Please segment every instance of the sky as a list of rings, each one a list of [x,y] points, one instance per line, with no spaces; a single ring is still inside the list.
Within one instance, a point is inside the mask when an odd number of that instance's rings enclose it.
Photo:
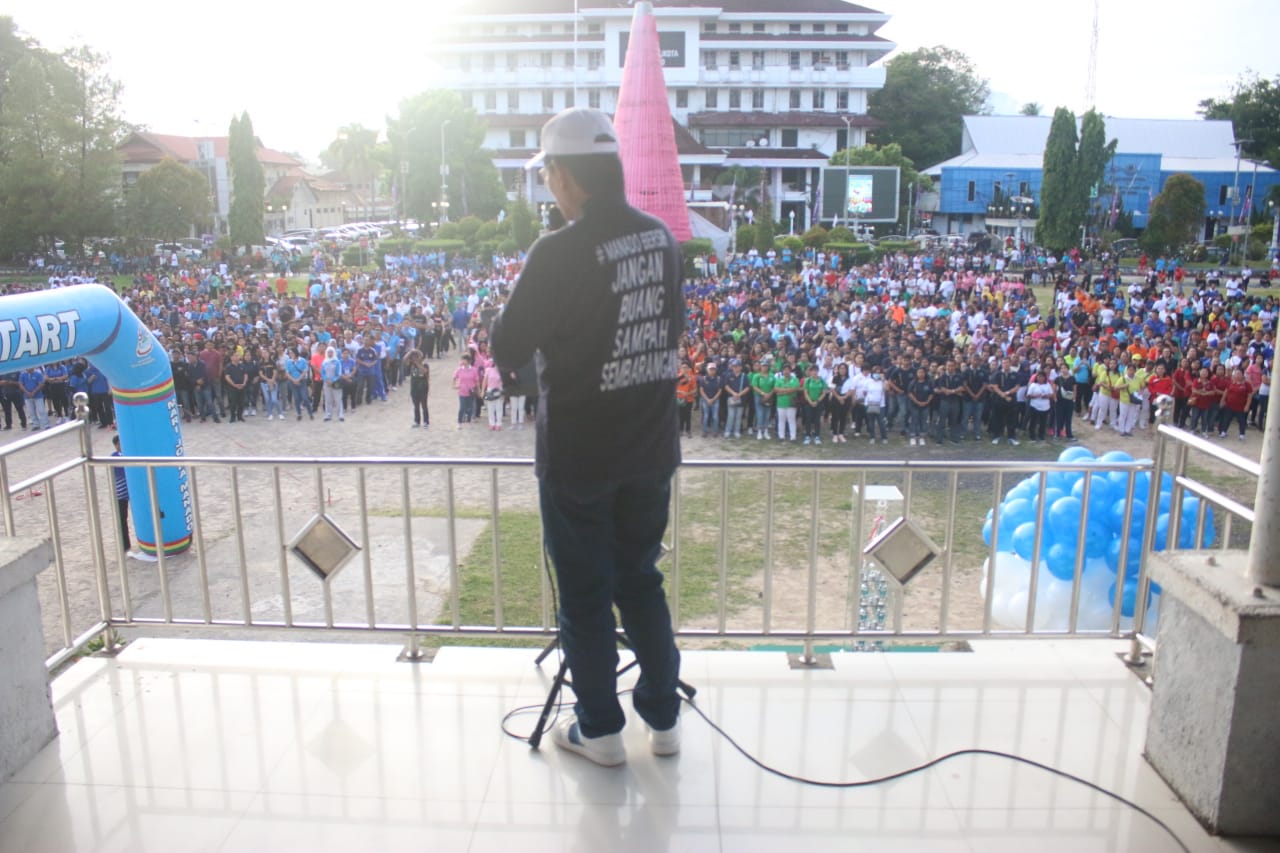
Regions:
[[[155,132],[185,135],[225,135],[231,117],[248,110],[260,140],[269,147],[297,153],[314,163],[341,126],[357,122],[382,131],[401,100],[432,87],[430,51],[423,36],[455,0],[426,0],[418,4],[372,0],[351,4],[306,4],[225,0],[213,5],[179,6],[154,0],[6,0],[0,14],[13,16],[20,30],[51,50],[83,43],[109,57],[109,74],[123,85],[121,100],[125,119]],[[1105,115],[1130,118],[1196,118],[1200,99],[1228,96],[1235,80],[1250,68],[1267,78],[1277,74],[1272,43],[1280,17],[1278,0],[1220,0],[1207,6],[1187,0],[1100,0],[1096,105]],[[1083,113],[1094,3],[1090,0],[987,0],[973,4],[949,0],[867,0],[860,4],[893,16],[879,32],[905,50],[942,44],[967,54],[991,88],[993,111],[1014,114],[1023,103],[1038,102],[1047,116],[1059,105]]]

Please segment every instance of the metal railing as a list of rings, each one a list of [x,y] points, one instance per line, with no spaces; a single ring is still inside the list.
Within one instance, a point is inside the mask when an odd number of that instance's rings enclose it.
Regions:
[[[465,637],[545,640],[555,635],[553,594],[541,541],[532,463],[526,459],[312,458],[266,457],[95,457],[88,424],[70,423],[0,448],[0,505],[8,534],[46,527],[54,547],[53,582],[43,596],[46,614],[55,613],[48,667],[59,667],[107,632],[295,635],[313,630],[330,637],[402,636],[412,657],[427,638]],[[1259,466],[1179,430],[1161,426],[1154,460],[1110,463],[875,461],[690,461],[676,475],[663,566],[676,632],[682,640],[797,644],[809,658],[821,642],[844,646],[985,638],[1104,637],[1133,639],[1135,656],[1154,643],[1146,634],[1147,555],[1154,546],[1162,474],[1174,477],[1171,519],[1179,519],[1185,494],[1201,498],[1195,541],[1204,538],[1209,503],[1223,510],[1219,547],[1231,547],[1236,520],[1252,521],[1252,509],[1187,475],[1189,453],[1198,451],[1256,478]],[[989,506],[993,531],[999,528],[1002,502],[1014,480],[1037,474],[1036,500],[1043,507],[1054,475],[1081,476],[1081,520],[1089,516],[1092,482],[1117,472],[1127,484],[1123,499],[1134,506],[1140,473],[1152,478],[1140,558],[1138,606],[1130,622],[1115,594],[1108,625],[1081,624],[1086,527],[1079,525],[1066,621],[1054,626],[1037,619],[1039,572],[1029,575],[1024,617],[1000,625],[995,615],[997,538],[984,545],[981,530]],[[99,508],[105,498],[117,525],[110,466],[144,467],[157,531],[156,471],[173,466],[187,468],[194,513],[193,546],[184,555],[159,555],[152,565],[129,557]],[[863,545],[890,520],[890,508],[867,493],[878,486],[901,496],[901,514],[917,522],[940,546],[939,559],[904,590],[880,579],[863,558]],[[346,533],[359,549],[348,568],[322,580],[291,552],[292,540],[319,514]],[[13,461],[41,444],[78,437],[78,454],[13,481]],[[1118,564],[1124,566],[1134,518],[1125,513]],[[73,549],[67,541],[79,524],[89,541]],[[1032,553],[1040,553],[1046,525],[1039,524]],[[79,494],[60,485],[68,477],[81,481]],[[44,496],[41,514],[27,496]],[[1179,542],[1175,520],[1168,542]]]
[[[1150,585],[1148,560],[1156,545],[1157,527],[1155,522],[1160,513],[1158,497],[1165,474],[1171,475],[1172,481],[1166,541],[1172,543],[1180,542],[1184,501],[1189,493],[1199,500],[1192,539],[1196,544],[1203,541],[1210,505],[1222,512],[1222,530],[1217,542],[1219,549],[1225,551],[1243,545],[1247,548],[1247,537],[1243,543],[1234,540],[1237,520],[1248,524],[1250,537],[1255,519],[1254,509],[1219,490],[1188,475],[1192,453],[1201,454],[1218,465],[1247,476],[1252,482],[1251,497],[1256,491],[1257,480],[1261,477],[1261,464],[1226,450],[1190,432],[1161,423],[1157,427],[1151,488],[1147,498],[1148,522],[1144,527],[1138,590],[1135,602],[1135,624],[1129,656],[1131,663],[1139,661],[1144,650],[1154,652],[1156,639],[1147,632],[1146,620]]]

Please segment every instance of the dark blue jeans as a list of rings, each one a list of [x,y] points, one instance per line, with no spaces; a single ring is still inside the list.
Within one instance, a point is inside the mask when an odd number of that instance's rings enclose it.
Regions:
[[[540,483],[540,500],[545,543],[558,580],[560,604],[560,641],[571,673],[580,730],[587,738],[620,732],[626,720],[616,694],[617,643],[612,605],[616,604],[641,671],[632,698],[637,713],[651,727],[662,731],[675,725],[680,704],[676,692],[680,658],[674,642],[671,619],[656,562],[668,519],[671,471],[626,480],[585,485],[567,485],[544,478]]]

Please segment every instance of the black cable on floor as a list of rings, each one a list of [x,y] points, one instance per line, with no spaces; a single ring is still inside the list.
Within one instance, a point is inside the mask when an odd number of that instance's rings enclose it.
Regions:
[[[748,751],[692,701],[681,696],[681,701],[686,704],[743,757],[763,771],[783,779],[805,785],[835,789],[852,789],[875,786],[907,777],[942,764],[954,758],[965,756],[985,756],[996,757],[1027,765],[1079,784],[1116,801],[1143,815],[1167,833],[1184,853],[1190,853],[1189,848],[1165,822],[1140,805],[1095,783],[1070,773],[1031,759],[1002,751],[980,748],[970,748],[953,751],[918,765],[885,776],[855,781],[834,781],[813,779],[784,771],[768,765]],[[502,730],[507,736],[526,742],[529,737],[512,731],[507,725],[511,719],[522,714],[541,712],[542,705],[529,705],[516,708],[507,713],[502,720]],[[620,697],[632,692],[629,688],[618,693]],[[557,715],[565,703],[557,704]],[[554,724],[554,716],[548,730]]]

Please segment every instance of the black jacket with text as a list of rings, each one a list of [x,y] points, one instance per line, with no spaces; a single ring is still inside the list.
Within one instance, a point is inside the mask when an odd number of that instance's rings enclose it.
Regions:
[[[681,460],[674,390],[679,344],[685,321],[680,247],[665,224],[617,199],[589,199],[579,220],[536,241],[504,309],[493,321],[491,350],[503,372],[519,368],[537,351],[539,398],[537,418],[536,475],[567,484],[628,478],[636,475],[674,470]]]

